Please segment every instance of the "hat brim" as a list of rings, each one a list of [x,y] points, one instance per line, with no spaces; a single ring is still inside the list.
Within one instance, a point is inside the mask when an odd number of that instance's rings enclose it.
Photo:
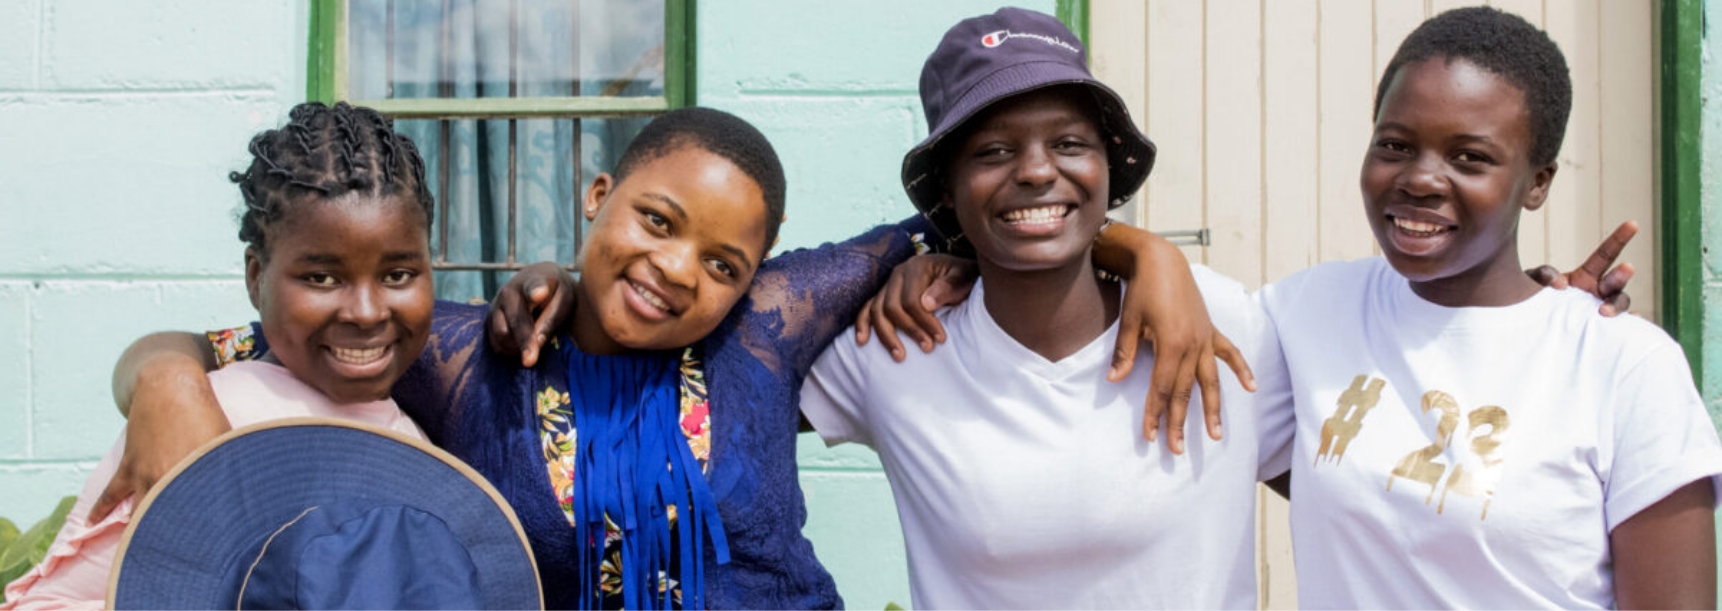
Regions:
[[[964,93],[927,137],[905,155],[901,172],[902,183],[912,202],[952,244],[959,242],[962,233],[952,210],[942,204],[944,187],[938,179],[934,153],[943,139],[982,111],[1001,100],[1040,89],[1064,85],[1082,85],[1093,94],[1100,112],[1109,166],[1109,209],[1121,206],[1143,185],[1153,166],[1157,151],[1153,142],[1137,128],[1122,99],[1117,93],[1082,70],[1056,62],[1027,62],[999,70]]]
[[[541,586],[529,542],[510,506],[480,474],[443,450],[398,433],[345,420],[325,418],[287,418],[236,429],[208,443],[174,468],[138,505],[119,545],[108,591],[107,608],[197,609],[234,607],[236,599],[219,600],[234,574],[245,570],[263,539],[310,506],[355,501],[411,506],[442,519],[466,547],[477,569],[486,609],[542,608]]]

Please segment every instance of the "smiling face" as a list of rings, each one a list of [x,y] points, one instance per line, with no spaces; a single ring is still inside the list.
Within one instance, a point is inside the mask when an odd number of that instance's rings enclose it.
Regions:
[[[1536,287],[1521,270],[1517,253],[1517,228],[1520,210],[1534,210],[1544,203],[1555,165],[1535,166],[1530,159],[1532,139],[1523,92],[1503,79],[1464,60],[1437,58],[1403,66],[1383,96],[1371,146],[1362,167],[1361,184],[1368,221],[1389,264],[1411,281],[1413,289],[1423,298],[1445,305],[1505,305],[1528,297]]]
[[[1085,263],[1092,240],[1104,222],[1108,198],[1108,165],[1093,100],[1079,87],[1051,87],[1007,98],[968,121],[947,153],[948,180],[945,205],[953,205],[965,235],[973,245],[982,266],[1015,271],[1037,271]]]
[[[387,399],[393,384],[417,358],[427,340],[434,299],[426,224],[419,206],[398,196],[380,197],[351,193],[335,199],[299,200],[284,217],[267,227],[267,257],[249,248],[246,252],[246,281],[252,304],[258,309],[264,333],[270,344],[269,357],[339,404]]]
[[[591,354],[609,354],[632,350],[658,350],[685,347],[711,333],[747,290],[766,250],[767,208],[761,187],[730,160],[692,144],[640,163],[619,184],[608,173],[595,179],[584,202],[591,225],[581,259],[581,300],[576,310],[573,334],[579,348]]]

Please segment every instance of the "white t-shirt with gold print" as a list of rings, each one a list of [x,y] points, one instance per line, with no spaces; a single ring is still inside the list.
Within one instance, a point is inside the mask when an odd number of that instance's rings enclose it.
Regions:
[[[1260,296],[1279,337],[1295,395],[1296,422],[1291,519],[1301,608],[1610,608],[1614,603],[1608,534],[1615,526],[1689,482],[1722,474],[1722,449],[1678,345],[1659,328],[1637,316],[1600,317],[1595,298],[1581,292],[1546,289],[1520,304],[1495,308],[1447,308],[1420,299],[1382,257],[1323,265],[1264,288]]]

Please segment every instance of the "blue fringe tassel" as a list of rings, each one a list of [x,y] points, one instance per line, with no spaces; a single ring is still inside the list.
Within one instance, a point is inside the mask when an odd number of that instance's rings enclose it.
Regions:
[[[581,544],[579,566],[583,581],[582,609],[598,605],[598,583],[606,537],[605,516],[618,525],[622,533],[622,582],[625,607],[632,609],[672,609],[670,589],[659,573],[668,571],[672,547],[667,508],[673,505],[678,510],[679,568],[676,575],[662,575],[681,584],[684,609],[705,609],[703,549],[708,538],[720,565],[729,561],[728,546],[715,500],[679,425],[680,374],[675,354],[649,353],[609,356],[585,355],[567,341],[567,367],[576,446],[574,509],[577,541]]]

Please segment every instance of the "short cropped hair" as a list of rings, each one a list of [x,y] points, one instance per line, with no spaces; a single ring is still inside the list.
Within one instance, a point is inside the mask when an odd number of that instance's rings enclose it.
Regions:
[[[641,165],[687,147],[696,147],[724,158],[739,168],[759,186],[765,199],[767,228],[764,249],[768,250],[775,242],[784,216],[786,193],[786,181],[779,157],[766,137],[747,121],[729,113],[709,108],[691,107],[674,110],[658,117],[644,127],[624,152],[613,171],[614,178],[619,183]]]
[[[1572,104],[1572,86],[1568,67],[1562,52],[1547,34],[1519,16],[1489,7],[1466,7],[1447,11],[1424,22],[1403,41],[1385,70],[1377,89],[1374,113],[1379,115],[1384,96],[1402,67],[1430,59],[1465,60],[1506,80],[1523,92],[1532,138],[1530,161],[1538,166],[1554,163],[1562,143]]]

